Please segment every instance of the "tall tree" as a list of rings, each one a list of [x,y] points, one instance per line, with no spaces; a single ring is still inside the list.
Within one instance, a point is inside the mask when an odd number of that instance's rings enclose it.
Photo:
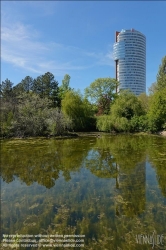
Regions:
[[[66,115],[72,120],[73,124],[75,130],[86,130],[89,124],[89,118],[91,117],[92,113],[91,107],[90,104],[87,99],[83,99],[81,95],[77,92],[73,91],[68,91],[62,101],[62,110],[65,115]]]
[[[152,132],[154,132],[158,131],[162,129],[166,126],[166,87],[161,90],[156,92],[151,98],[150,101],[150,105],[148,113],[149,123],[149,127]]]
[[[159,67],[158,74],[157,72],[156,82],[153,83],[149,88],[149,90],[148,88],[150,94],[152,95],[157,91],[161,90],[166,87],[166,56],[164,56],[162,60],[162,62],[160,66]]]
[[[63,81],[62,79],[62,84],[64,88],[64,89],[68,90],[69,88],[70,79],[71,79],[70,75],[66,74],[65,75]]]
[[[157,76],[157,90],[160,90],[166,87],[166,56],[164,56],[162,60],[162,62],[160,66],[159,65],[159,70]]]
[[[54,75],[52,73],[48,72],[43,75],[37,77],[34,81],[32,90],[42,98],[46,97],[50,99],[52,102],[52,106],[54,106],[55,107],[60,105],[60,99],[58,94],[59,92],[58,82],[54,79]]]
[[[2,81],[2,84],[0,86],[1,94],[1,98],[2,96],[3,100],[8,101],[13,95],[13,84],[8,78],[4,81]]]
[[[150,96],[146,95],[146,93],[141,93],[138,97],[138,98],[140,101],[144,110],[146,111],[144,112],[147,112],[149,108],[149,97]]]
[[[0,84],[1,94],[1,101],[3,101],[2,106],[4,106],[5,110],[7,107],[7,110],[14,111],[15,109],[15,105],[16,107],[17,101],[16,96],[13,90],[13,83],[8,79],[7,78],[4,82],[3,80],[1,86]]]
[[[68,91],[72,90],[70,86],[69,87],[70,79],[71,79],[70,75],[66,74],[65,75],[63,81],[62,79],[62,84],[59,88],[59,95],[61,100],[62,100],[67,92]]]
[[[99,113],[108,113],[108,104],[114,99],[116,95],[115,91],[118,84],[118,83],[115,79],[111,78],[107,77],[109,78],[99,78],[90,84],[90,86],[85,89],[85,95],[86,97],[91,99],[92,103],[96,103],[95,104],[100,107],[98,108],[103,110]]]
[[[0,87],[1,89],[1,98],[0,96],[1,102],[0,108],[1,120],[0,118],[1,135],[5,136],[9,134],[10,128],[11,128],[14,116],[16,114],[17,106],[17,100],[13,91],[13,83],[8,79],[4,80],[6,81],[2,81],[2,83]]]
[[[22,80],[22,81],[15,86],[14,85],[13,89],[17,95],[18,94],[23,92],[27,92],[27,93],[31,91],[33,87],[33,78],[29,76],[27,76],[23,79]]]

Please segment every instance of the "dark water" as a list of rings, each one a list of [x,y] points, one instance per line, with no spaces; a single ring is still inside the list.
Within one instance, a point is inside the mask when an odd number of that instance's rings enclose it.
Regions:
[[[134,136],[120,135],[116,136],[104,135],[99,138],[93,137],[86,137],[56,140],[52,139],[41,139],[11,140],[2,142],[1,151],[1,240],[5,239],[3,235],[21,234],[26,235],[85,235],[84,240],[84,247],[55,247],[33,246],[13,248],[17,249],[70,249],[119,250],[162,249],[166,249],[166,138],[154,136]],[[142,241],[144,236],[153,235],[151,242]],[[12,249],[9,244],[5,246],[3,241],[1,245],[2,249]]]

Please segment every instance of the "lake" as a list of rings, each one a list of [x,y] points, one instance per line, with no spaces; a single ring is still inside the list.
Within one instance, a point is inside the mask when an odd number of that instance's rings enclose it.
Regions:
[[[3,140],[1,146],[1,249],[66,249],[123,250],[166,249],[166,138],[149,135],[117,135],[103,134],[98,137],[92,135],[73,138],[59,139],[23,139]]]

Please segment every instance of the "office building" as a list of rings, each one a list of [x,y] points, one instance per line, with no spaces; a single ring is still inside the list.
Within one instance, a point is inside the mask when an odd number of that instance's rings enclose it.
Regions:
[[[138,95],[144,92],[146,92],[146,37],[140,32],[133,29],[129,30],[123,30],[120,32],[116,31],[115,38],[115,42],[113,46],[113,55],[115,62],[116,74],[116,78],[120,83],[119,87],[116,91],[127,89],[131,90],[134,94]]]

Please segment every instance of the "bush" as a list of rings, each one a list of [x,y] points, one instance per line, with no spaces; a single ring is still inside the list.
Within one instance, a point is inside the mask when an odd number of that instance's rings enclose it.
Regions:
[[[131,132],[135,132],[144,131],[144,132],[149,130],[149,126],[148,117],[145,115],[141,115],[143,116],[136,116],[132,117],[131,121],[130,122],[130,130]]]
[[[96,122],[96,127],[99,131],[108,132],[109,132],[114,129],[113,126],[111,119],[112,118],[108,115],[101,115],[103,116],[98,116]]]

